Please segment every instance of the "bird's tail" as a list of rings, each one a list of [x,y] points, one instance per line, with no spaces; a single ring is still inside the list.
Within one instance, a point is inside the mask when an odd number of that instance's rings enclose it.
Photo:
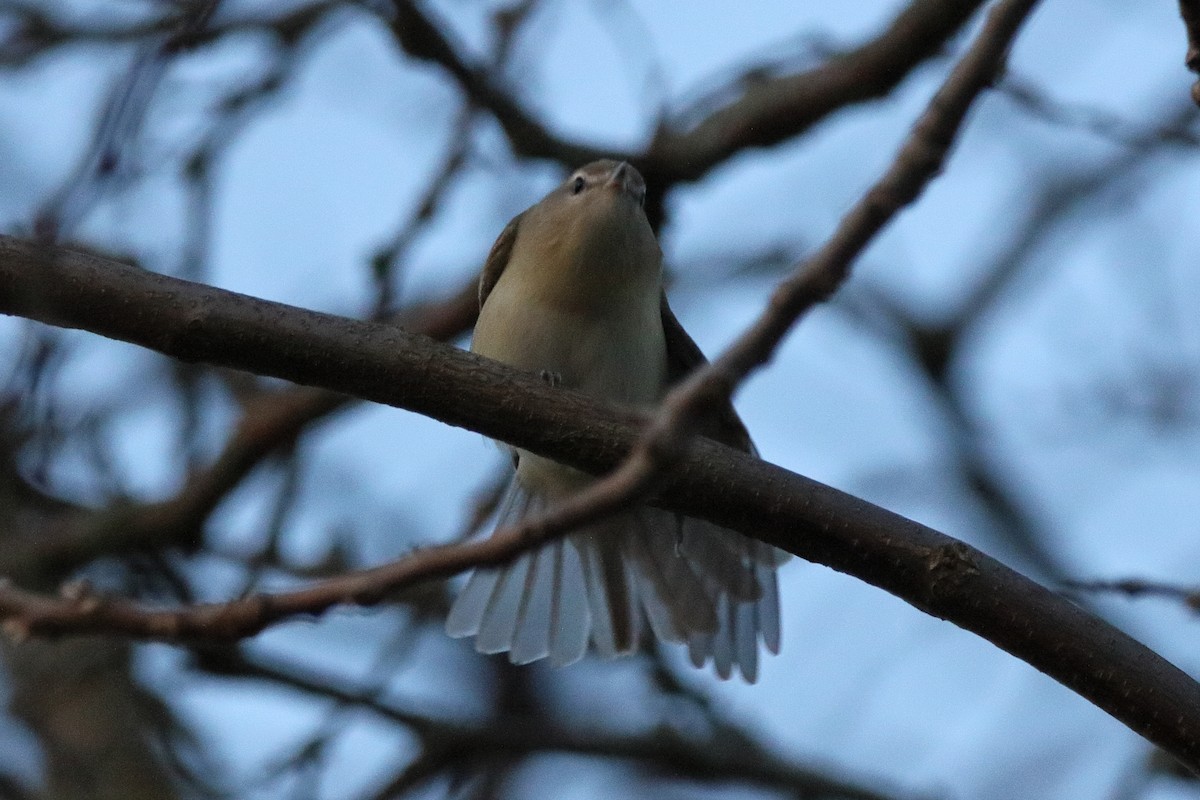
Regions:
[[[728,679],[736,667],[749,683],[757,678],[759,641],[776,654],[780,643],[779,601],[776,570],[789,556],[773,547],[712,524],[649,507],[641,507],[583,529],[523,555],[502,568],[475,570],[454,604],[447,621],[447,632],[454,637],[476,636],[476,649],[483,653],[507,652],[514,665],[549,657],[551,665],[564,666],[582,658],[590,642],[600,656],[615,657],[636,651],[646,622],[659,640],[687,643],[692,661],[699,667],[711,660],[719,677]],[[514,476],[501,506],[497,530],[546,508],[545,498],[527,491]]]

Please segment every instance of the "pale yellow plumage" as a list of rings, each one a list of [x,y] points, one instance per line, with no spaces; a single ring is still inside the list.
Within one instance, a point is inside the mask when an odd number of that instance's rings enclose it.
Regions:
[[[645,507],[588,528],[521,558],[502,570],[476,571],[456,603],[446,626],[453,636],[477,635],[476,648],[483,652],[508,652],[515,664],[549,656],[553,664],[566,664],[581,657],[590,641],[603,656],[621,655],[636,650],[644,616],[660,639],[687,643],[697,665],[711,658],[720,676],[729,677],[735,665],[750,682],[756,678],[758,638],[774,652],[778,650],[778,604],[775,569],[786,557],[773,548],[708,523]],[[669,384],[703,361],[701,354],[671,314],[662,291],[661,252],[641,206],[646,187],[637,171],[625,163],[600,161],[586,166],[508,225],[492,249],[480,283],[481,310],[471,347],[477,353],[544,376],[550,382],[630,405],[650,406],[663,396]],[[515,450],[516,472],[497,525],[537,512],[592,480],[582,473],[526,451]],[[745,430],[731,408],[704,428],[706,435],[752,452]]]

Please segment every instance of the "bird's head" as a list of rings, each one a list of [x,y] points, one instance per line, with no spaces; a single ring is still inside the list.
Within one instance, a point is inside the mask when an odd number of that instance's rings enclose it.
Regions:
[[[557,240],[588,252],[598,249],[629,247],[631,237],[642,239],[654,237],[643,209],[646,189],[644,180],[639,172],[627,162],[611,160],[598,160],[576,170],[532,209],[529,221]]]

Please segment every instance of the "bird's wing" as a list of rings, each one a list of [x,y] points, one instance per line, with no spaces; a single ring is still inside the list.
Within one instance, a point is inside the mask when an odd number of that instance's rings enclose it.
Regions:
[[[501,232],[489,252],[481,273],[478,292],[480,309],[488,296],[497,283],[509,260],[516,237],[520,220],[523,215],[517,215],[505,227]]]
[[[680,382],[696,369],[705,364],[707,360],[698,346],[680,324],[670,307],[665,291],[661,294],[660,307],[666,343],[668,382],[672,386]],[[711,439],[751,454],[756,454],[756,450],[745,426],[734,409],[731,402],[727,401],[722,408],[701,424],[700,432]]]

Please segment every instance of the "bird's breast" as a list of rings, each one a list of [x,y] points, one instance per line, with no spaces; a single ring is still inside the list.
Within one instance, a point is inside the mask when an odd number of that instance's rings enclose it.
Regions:
[[[657,295],[650,298],[635,295],[608,303],[602,308],[581,309],[568,303],[555,303],[523,289],[519,275],[513,274],[498,282],[482,308],[472,343],[472,351],[528,371],[553,373],[564,386],[623,403],[645,406],[655,403],[663,392],[666,370],[666,347]]]
[[[522,221],[506,265],[483,302],[472,343],[472,351],[530,372],[552,375],[561,386],[628,405],[649,406],[660,400],[666,381],[666,345],[660,306],[661,284],[660,255],[649,226],[609,225],[591,221],[539,219],[534,208]],[[518,448],[517,477],[528,491],[548,497],[567,495],[591,479],[583,473]]]

